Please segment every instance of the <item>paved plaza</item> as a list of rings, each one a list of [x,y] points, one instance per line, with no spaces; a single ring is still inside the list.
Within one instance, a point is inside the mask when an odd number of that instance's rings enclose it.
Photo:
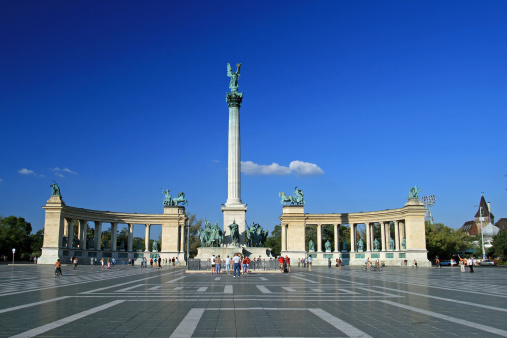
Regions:
[[[413,336],[462,337],[507,336],[507,269],[501,268],[477,267],[474,273],[461,273],[458,267],[432,268],[386,268],[383,272],[363,271],[357,267],[344,267],[340,272],[336,268],[314,267],[311,271],[295,268],[291,274],[269,273],[248,274],[234,279],[232,275],[188,274],[181,268],[146,269],[121,265],[109,270],[103,270],[98,266],[63,267],[64,276],[54,278],[53,267],[45,265],[1,265],[0,270],[0,337],[7,337],[99,337],[103,336],[160,337],[366,337],[404,337]]]

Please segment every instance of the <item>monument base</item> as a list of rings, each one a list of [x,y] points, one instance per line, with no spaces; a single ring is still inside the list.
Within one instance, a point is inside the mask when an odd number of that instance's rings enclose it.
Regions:
[[[224,243],[227,247],[231,245],[230,230],[228,226],[234,222],[239,225],[238,226],[240,244],[245,244],[245,227],[246,213],[247,209],[246,205],[242,204],[229,205],[225,204],[222,208],[223,216],[223,229],[227,234],[227,236],[224,236]]]
[[[244,246],[240,247],[201,247],[197,249],[198,253],[195,259],[199,259],[203,260],[210,259],[214,254],[216,258],[219,254],[221,259],[225,259],[228,255],[232,260],[232,257],[238,253],[244,256],[248,256],[251,259],[260,257],[262,259],[268,259],[272,256],[271,252],[271,248],[257,247],[249,247]]]

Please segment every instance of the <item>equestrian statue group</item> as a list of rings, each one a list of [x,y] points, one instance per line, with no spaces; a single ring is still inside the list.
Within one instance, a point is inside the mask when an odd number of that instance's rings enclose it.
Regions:
[[[299,187],[295,187],[294,190],[294,196],[287,196],[284,191],[279,193],[279,197],[281,197],[281,203],[283,204],[287,203],[290,205],[305,205],[304,194],[302,190],[297,188]]]
[[[162,189],[162,191],[165,195],[164,203],[164,206],[176,206],[180,203],[189,205],[188,204],[188,202],[185,198],[185,194],[183,192],[179,192],[176,198],[172,198],[170,194],[170,190],[168,189],[166,190]]]
[[[224,234],[218,225],[218,222],[213,225],[205,219],[204,224],[204,230],[198,231],[198,235],[200,239],[202,247],[221,247],[224,239]]]

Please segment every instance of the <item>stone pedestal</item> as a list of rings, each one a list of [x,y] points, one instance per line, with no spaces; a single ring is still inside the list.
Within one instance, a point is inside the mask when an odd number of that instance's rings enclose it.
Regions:
[[[243,204],[232,205],[228,206],[226,203],[222,208],[224,222],[223,225],[223,230],[225,231],[226,235],[224,239],[224,245],[228,246],[232,245],[232,241],[230,235],[230,230],[228,226],[235,221],[238,225],[239,237],[240,246],[245,244],[245,223],[247,207]]]

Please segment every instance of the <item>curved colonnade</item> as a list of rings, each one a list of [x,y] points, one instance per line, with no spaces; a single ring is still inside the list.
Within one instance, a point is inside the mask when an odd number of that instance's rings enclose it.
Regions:
[[[346,265],[363,265],[366,257],[373,261],[379,259],[387,265],[396,266],[404,265],[406,260],[410,266],[414,259],[422,266],[430,266],[427,256],[425,233],[425,211],[424,206],[419,199],[413,198],[402,208],[368,212],[332,214],[309,214],[304,212],[304,206],[298,205],[285,205],[281,216],[282,236],[281,252],[283,256],[288,255],[293,263],[307,255],[312,255],[314,265],[326,265],[330,257],[333,267],[337,258],[341,258]],[[315,252],[306,252],[305,233],[307,225],[317,225],[317,239]],[[323,251],[322,230],[322,225],[333,225],[334,235],[334,250]],[[346,238],[347,248],[340,248],[339,229],[346,224],[350,226],[350,238]],[[360,223],[365,225],[365,234],[363,250],[358,247],[357,238],[357,227]],[[380,227],[380,238],[375,238],[373,229],[374,225]],[[394,227],[394,236],[390,236],[392,227]]]
[[[176,257],[181,261],[184,257],[184,229],[187,219],[184,206],[164,207],[164,214],[149,214],[125,213],[93,210],[66,206],[60,196],[51,196],[44,207],[45,211],[45,218],[44,239],[41,256],[39,260],[40,264],[54,264],[57,258],[66,263],[71,257],[76,256],[81,263],[89,264],[90,259],[113,258],[120,260],[137,259],[143,257],[150,258],[150,255],[159,255],[162,259]],[[111,235],[111,244],[103,248],[101,241],[102,223],[109,223],[111,227],[111,234],[117,234],[118,224],[126,224],[128,231],[128,240],[125,247],[118,249],[117,236]],[[152,225],[162,225],[161,246],[159,251],[153,253],[149,251],[150,231]],[[144,238],[145,250],[142,252],[133,247],[133,235],[135,226],[144,226]],[[95,227],[93,240],[88,238],[88,222],[94,222]],[[74,234],[74,220],[79,221],[78,234]],[[67,240],[77,237],[77,241]]]

